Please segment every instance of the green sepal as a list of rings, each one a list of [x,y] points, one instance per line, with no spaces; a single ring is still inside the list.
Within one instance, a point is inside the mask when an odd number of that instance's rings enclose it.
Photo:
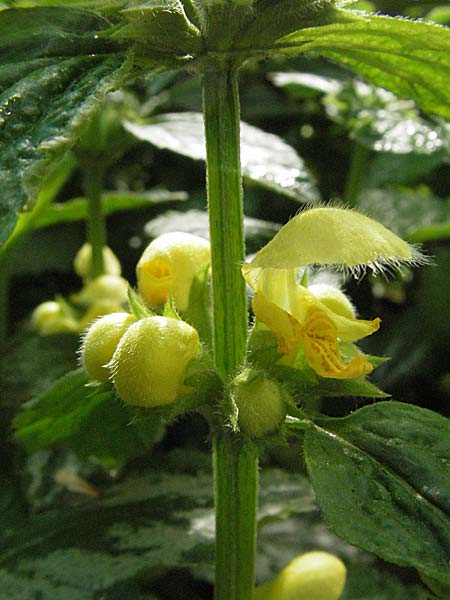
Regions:
[[[169,296],[163,307],[163,311],[162,315],[165,317],[174,319],[179,320],[183,320],[178,312],[176,307],[172,296]]]
[[[134,49],[138,61],[143,59],[158,64],[171,65],[178,60],[185,60],[201,50],[202,42],[199,30],[189,21],[182,4],[179,0],[160,0],[162,1],[145,2],[140,5],[125,9],[121,12],[128,24],[118,27],[112,35],[113,39],[135,44]]]
[[[208,348],[212,348],[212,332],[211,309],[211,302],[209,282],[210,268],[209,264],[201,268],[196,274],[193,279],[190,290],[188,308],[183,314],[183,318],[198,331],[200,339],[206,344]]]
[[[209,53],[225,53],[228,50],[233,50],[238,44],[243,31],[246,31],[254,16],[254,13],[251,6],[247,6],[239,5],[235,2],[222,2],[209,5],[203,2],[204,20],[203,33],[205,41],[205,47]]]
[[[131,312],[138,320],[152,316],[155,314],[146,307],[141,297],[135,292],[131,286],[128,286],[127,295],[128,293],[128,300],[129,308]]]

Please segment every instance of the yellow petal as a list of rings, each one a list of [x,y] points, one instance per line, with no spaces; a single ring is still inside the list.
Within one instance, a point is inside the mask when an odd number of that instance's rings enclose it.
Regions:
[[[419,262],[424,258],[403,240],[379,223],[353,210],[329,207],[323,207],[304,211],[283,226],[271,241],[257,253],[250,265],[246,265],[244,275],[248,281],[256,275],[248,273],[257,269],[292,269],[311,264],[341,266],[356,270],[362,267],[369,267],[376,271],[394,267],[404,263]]]
[[[296,283],[296,269],[272,269],[252,271],[244,268],[243,272],[259,295],[263,295],[267,302],[280,308],[288,313],[301,324],[305,323],[306,314],[310,308],[315,307],[323,311],[335,325],[338,337],[344,341],[355,341],[372,334],[379,329],[381,319],[367,320],[362,320],[354,318],[350,303],[348,309],[345,313],[341,308],[337,313],[335,303],[323,302],[312,293],[315,287],[306,288]],[[267,322],[262,319],[257,315],[258,320],[264,322],[272,331],[276,332]],[[335,290],[339,295],[344,296],[339,290]]]
[[[337,340],[337,328],[333,322],[324,311],[313,306],[307,313],[305,323],[303,329],[303,340],[305,355],[309,365],[318,375],[328,378],[347,379],[359,377],[369,373],[374,369],[361,354],[348,364],[345,364],[340,355]]]
[[[302,338],[300,325],[288,312],[267,300],[265,296],[261,293],[257,293],[253,300],[253,310],[257,319],[271,330],[276,336],[278,340],[278,351],[283,354],[289,354],[295,351],[301,342]]]

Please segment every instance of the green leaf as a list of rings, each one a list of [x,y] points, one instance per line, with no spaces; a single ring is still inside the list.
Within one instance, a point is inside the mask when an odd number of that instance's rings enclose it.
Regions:
[[[267,45],[272,45],[273,41],[299,29],[310,28],[337,22],[348,18],[343,11],[335,10],[335,0],[321,0],[313,2],[309,0],[258,0],[254,5],[254,17],[251,23],[245,25],[242,29],[236,44],[239,48],[259,49]]]
[[[318,195],[314,180],[296,151],[277,136],[263,131],[245,123],[241,123],[241,161],[244,178],[279,193],[301,202],[318,200]],[[203,119],[202,113],[170,113],[154,117],[145,123],[125,122],[124,127],[138,139],[149,142],[160,149],[169,150],[196,160],[206,161],[206,152]]]
[[[22,333],[10,339],[1,350],[0,359],[0,377],[2,393],[0,395],[0,440],[10,435],[10,423],[22,403],[41,393],[47,388],[59,377],[76,366],[76,351],[78,344],[78,337],[71,335],[59,335],[43,337],[28,333]]]
[[[344,396],[374,398],[387,398],[389,395],[367,380],[363,378],[358,378],[354,379],[345,380],[329,379],[321,379],[316,389],[316,393],[322,397],[339,397]]]
[[[326,522],[336,534],[351,543],[400,565],[411,566],[442,582],[450,582],[448,564],[450,553],[450,481],[449,472],[450,458],[448,441],[450,433],[450,422],[436,413],[410,405],[396,402],[382,402],[361,409],[344,419],[319,419],[307,429],[305,440],[305,455],[310,477]]]
[[[66,8],[31,8],[0,11],[0,186],[3,192],[0,201],[0,242],[5,240],[13,228],[18,212],[29,207],[34,200],[48,171],[50,163],[65,152],[73,143],[80,128],[108,91],[117,86],[122,76],[123,58],[117,54],[117,48],[99,34],[109,26],[108,21],[89,12]]]
[[[69,152],[62,161],[58,163],[43,185],[38,195],[34,209],[30,212],[20,214],[13,231],[6,242],[0,248],[0,266],[8,257],[10,252],[23,240],[25,236],[35,228],[40,216],[47,211],[50,204],[58,193],[63,185],[73,172],[75,165],[75,159]]]
[[[408,154],[398,154],[394,156],[390,153],[379,152],[374,156],[369,165],[368,172],[364,183],[367,188],[381,188],[391,184],[400,184],[412,185],[417,182],[420,183],[424,176],[428,176],[442,164],[442,154],[438,152],[428,155],[421,155],[412,153]]]
[[[171,192],[161,189],[157,189],[146,192],[107,192],[102,195],[102,213],[106,216],[113,214],[117,212],[140,209],[162,203],[187,200],[187,194],[184,192]],[[87,219],[88,210],[86,198],[76,198],[62,203],[55,203],[49,206],[43,214],[36,221],[35,228],[41,228],[61,223],[78,221]]]
[[[276,72],[270,74],[269,78],[275,85],[284,89],[294,98],[302,98],[312,96],[337,92],[342,88],[342,81],[335,77],[313,72]]]
[[[86,385],[89,381],[84,371],[80,369],[69,373],[57,381],[45,392],[29,403],[15,419],[16,435],[29,452],[55,446],[71,449],[82,458],[94,457],[106,467],[116,466],[144,453],[152,443],[158,440],[161,434],[160,422],[132,420],[132,413],[120,403],[113,391],[102,386],[90,387]]]
[[[344,10],[340,12],[343,17],[347,16],[350,22],[302,29],[277,41],[276,47],[288,54],[305,53],[322,56],[348,67],[376,85],[390,90],[400,97],[412,98],[426,112],[450,118],[450,89],[448,85],[450,74],[450,30],[431,23],[374,15],[368,15]]]
[[[358,205],[359,209],[369,216],[377,220],[399,235],[413,242],[421,242],[433,239],[444,239],[450,237],[450,203],[434,196],[426,189],[413,190],[388,188],[384,190],[367,190],[361,195]]]
[[[384,152],[399,155],[414,153],[423,156],[429,156],[437,153],[442,161],[449,156],[450,146],[450,125],[444,122],[440,123],[421,117],[413,101],[397,99],[391,92],[372,86],[360,81],[352,81],[341,85],[338,91],[327,94],[323,100],[328,116],[349,130],[352,137],[366,147],[377,152]]]

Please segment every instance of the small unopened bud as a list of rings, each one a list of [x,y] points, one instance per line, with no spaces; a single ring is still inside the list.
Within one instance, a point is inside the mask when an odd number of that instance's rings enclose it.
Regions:
[[[183,321],[166,317],[154,316],[140,320],[130,327],[122,337],[110,363],[115,388],[124,402],[131,405],[146,407],[153,407],[174,403],[183,390],[186,368],[190,360],[198,353],[199,341],[196,330]]]
[[[78,329],[77,321],[65,312],[61,305],[55,301],[47,301],[37,306],[32,313],[31,322],[32,328],[38,332],[42,336],[52,335],[62,333],[75,333]]]
[[[121,277],[113,275],[102,275],[92,280],[88,281],[79,293],[75,294],[71,297],[72,301],[83,306],[90,306],[102,302],[110,302],[119,305],[126,304],[128,297],[127,292],[128,288],[128,284],[126,280]]]
[[[92,245],[86,242],[79,250],[74,259],[74,268],[76,273],[84,280],[91,279],[92,259]],[[112,250],[107,246],[103,246],[103,259],[104,275],[110,275],[121,276],[121,266],[118,259]]]
[[[346,576],[346,567],[340,559],[326,552],[317,551],[307,553],[297,557],[286,566],[273,581],[258,587],[255,591],[255,600],[338,600],[343,592]]]
[[[238,423],[241,430],[252,437],[260,437],[276,431],[282,423],[286,415],[286,410],[279,384],[275,381],[270,379],[263,374],[247,369],[236,378],[232,392],[234,400],[238,409]]]
[[[92,305],[88,309],[80,319],[78,323],[78,327],[80,332],[84,331],[88,327],[95,321],[99,318],[113,313],[126,313],[127,311],[121,306],[111,301],[103,300]]]
[[[169,296],[173,297],[176,307],[184,312],[188,306],[190,289],[194,277],[199,270],[210,262],[210,247],[207,240],[191,234],[179,232],[174,232],[161,235],[149,244],[138,263],[136,270],[139,290],[146,303],[151,307],[165,303]]]
[[[94,379],[103,383],[107,383],[110,378],[110,373],[107,365],[111,359],[121,338],[128,328],[136,321],[135,317],[127,313],[114,313],[104,316],[93,323],[86,333],[83,340],[81,350],[81,356],[83,365],[90,376]]]

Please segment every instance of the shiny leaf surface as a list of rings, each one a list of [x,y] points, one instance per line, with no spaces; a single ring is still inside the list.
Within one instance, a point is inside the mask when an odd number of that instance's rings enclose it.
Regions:
[[[5,10],[0,12],[0,185],[2,192],[0,199],[0,243],[6,239],[13,227],[19,211],[29,208],[42,184],[42,178],[47,176],[52,160],[66,151],[73,144],[79,128],[109,90],[117,84],[123,58],[115,54],[117,49],[98,34],[110,26],[105,19],[82,10],[55,7]]]
[[[398,402],[382,402],[361,409],[343,419],[322,419],[311,425],[306,433],[305,454],[310,477],[327,524],[344,540],[383,557],[388,561],[417,568],[430,577],[449,583],[448,563],[450,552],[450,460],[448,440],[450,433],[450,422],[434,412]]]
[[[308,171],[302,159],[297,155],[296,151],[277,136],[263,131],[247,124],[241,122],[241,161],[244,178],[299,201],[313,201],[319,199],[312,175]],[[203,116],[199,113],[168,113],[154,118],[145,124],[126,122],[125,126],[127,130],[139,139],[149,142],[159,148],[172,151],[196,160],[206,160],[205,140],[203,126]]]
[[[329,25],[300,30],[279,40],[276,45],[284,52],[290,54],[308,53],[317,54],[343,65],[356,72],[375,85],[389,89],[400,97],[412,98],[426,112],[450,118],[450,90],[448,84],[450,73],[450,30],[431,23],[373,15],[362,16],[352,11],[341,11],[342,15],[346,14],[350,22]]]

